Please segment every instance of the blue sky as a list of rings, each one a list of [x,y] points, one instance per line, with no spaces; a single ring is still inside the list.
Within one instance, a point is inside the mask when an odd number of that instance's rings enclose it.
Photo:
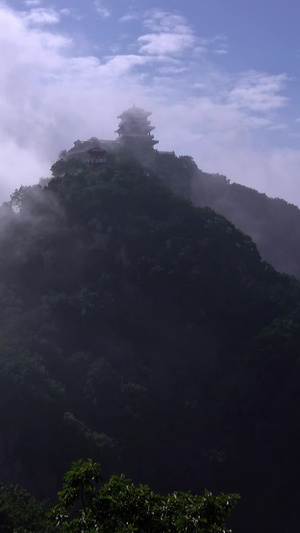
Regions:
[[[37,182],[40,177],[49,175],[49,168],[63,148],[69,149],[77,138],[86,139],[91,137],[114,138],[118,123],[117,116],[134,103],[152,112],[151,118],[160,150],[174,150],[178,154],[192,155],[200,168],[208,172],[225,174],[229,179],[300,205],[300,4],[293,0],[193,0],[178,1],[126,0],[26,0],[0,0],[0,200],[4,199],[19,185]]]

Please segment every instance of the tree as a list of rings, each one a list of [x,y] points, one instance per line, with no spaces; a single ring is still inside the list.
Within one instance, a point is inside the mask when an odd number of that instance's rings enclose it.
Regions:
[[[63,532],[74,533],[84,531],[88,533],[101,532],[131,533],[135,531],[146,533],[155,531],[157,533],[230,533],[225,525],[225,521],[238,499],[238,495],[224,495],[214,496],[207,490],[201,495],[192,495],[191,493],[177,492],[164,496],[155,493],[146,485],[136,486],[124,476],[112,476],[108,482],[99,488],[100,474],[100,465],[90,459],[86,462],[81,460],[73,463],[70,471],[66,473],[64,485],[59,495],[60,503],[50,512],[50,525],[59,528]]]
[[[47,502],[39,502],[25,490],[17,486],[5,486],[0,483],[0,533],[53,533],[57,530],[49,524],[46,526],[46,516],[49,506]]]

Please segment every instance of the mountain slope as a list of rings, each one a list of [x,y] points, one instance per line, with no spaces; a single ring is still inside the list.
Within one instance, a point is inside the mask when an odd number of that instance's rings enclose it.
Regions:
[[[0,267],[1,291],[0,335],[0,464],[3,480],[21,482],[40,495],[53,495],[71,459],[90,456],[104,464],[104,476],[124,470],[137,481],[146,482],[159,491],[208,489],[242,493],[243,500],[236,519],[243,531],[281,531],[289,513],[289,528],[294,527],[296,510],[294,485],[299,474],[298,427],[296,422],[299,405],[299,284],[294,279],[279,274],[261,259],[254,243],[224,218],[210,209],[197,208],[164,185],[153,170],[146,169],[136,161],[121,155],[109,157],[106,167],[92,172],[79,165],[72,174],[66,165],[64,176],[53,179],[47,188],[21,188],[1,210]],[[274,504],[279,509],[275,520],[273,514]],[[282,495],[282,482],[287,488]]]
[[[191,158],[185,156],[177,158],[172,154],[161,154],[157,153],[150,164],[154,167],[169,186],[188,197],[198,206],[208,206],[224,216],[254,240],[263,259],[271,263],[277,270],[300,277],[300,211],[298,207],[278,198],[271,198],[255,190],[235,183],[231,183],[226,177],[218,174],[209,174],[199,170]]]

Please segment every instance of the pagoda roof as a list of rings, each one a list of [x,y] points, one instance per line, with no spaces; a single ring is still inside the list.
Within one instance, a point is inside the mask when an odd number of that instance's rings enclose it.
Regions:
[[[122,114],[117,117],[118,118],[123,120],[129,118],[142,118],[144,119],[151,115],[153,113],[144,110],[144,109],[137,107],[135,105],[133,106],[127,110],[125,110]]]

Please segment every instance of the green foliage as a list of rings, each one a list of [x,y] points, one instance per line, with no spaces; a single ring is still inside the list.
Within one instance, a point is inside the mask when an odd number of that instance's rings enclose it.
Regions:
[[[260,253],[264,259],[269,262],[278,270],[300,277],[299,229],[300,219],[300,211],[298,207],[278,198],[270,198],[266,195],[255,190],[235,183],[231,183],[225,176],[205,173],[196,168],[192,171],[190,189],[188,195],[196,205],[211,207],[231,221],[244,232],[252,237],[256,243]]]
[[[100,479],[100,466],[90,460],[86,462],[81,461],[72,464],[72,468],[65,476],[65,481],[63,489],[59,494],[60,503],[51,512],[50,524],[60,528],[64,532],[76,532],[83,531],[92,533],[96,531],[109,533],[113,531],[121,533],[137,531],[164,533],[226,533],[225,521],[238,499],[238,495],[228,495],[222,494],[216,497],[206,490],[201,496],[194,496],[189,493],[177,492],[164,496],[155,493],[146,485],[136,486],[123,475],[119,477],[115,476],[111,477],[108,483],[99,488],[98,483]]]
[[[47,513],[49,509],[49,505],[45,503],[40,503],[25,490],[17,486],[10,486],[6,487],[1,484],[0,487],[0,533],[53,533],[56,529],[46,522]]]
[[[14,191],[11,195],[9,204],[14,211],[19,212],[23,208],[33,203],[41,189],[41,186],[37,185],[31,186],[22,186]]]
[[[197,492],[199,482],[215,491],[242,492],[243,499],[234,516],[240,516],[238,528],[246,533],[265,529],[278,533],[295,528],[290,508],[297,509],[298,503],[292,493],[300,475],[299,414],[300,289],[297,280],[279,274],[262,260],[253,241],[212,209],[196,207],[180,195],[190,196],[197,167],[191,158],[153,152],[144,165],[122,152],[109,155],[105,166],[90,172],[82,162],[64,162],[46,188],[22,188],[12,195],[12,202],[0,209],[1,228],[0,237],[0,458],[5,483],[16,480],[41,496],[56,494],[59,480],[74,457],[92,457],[104,465],[103,478],[108,479],[113,472],[124,471],[136,482],[147,483],[164,494],[174,490]],[[201,201],[204,205],[208,196],[218,198],[231,186],[224,176],[207,177],[210,182],[209,196],[203,185]],[[244,519],[251,515],[254,524]]]
[[[51,166],[51,171],[54,177],[58,177],[63,176],[68,173],[75,174],[73,173],[78,173],[84,169],[86,169],[86,164],[82,161],[79,159],[74,157],[67,160],[61,159],[60,159],[55,163]]]

